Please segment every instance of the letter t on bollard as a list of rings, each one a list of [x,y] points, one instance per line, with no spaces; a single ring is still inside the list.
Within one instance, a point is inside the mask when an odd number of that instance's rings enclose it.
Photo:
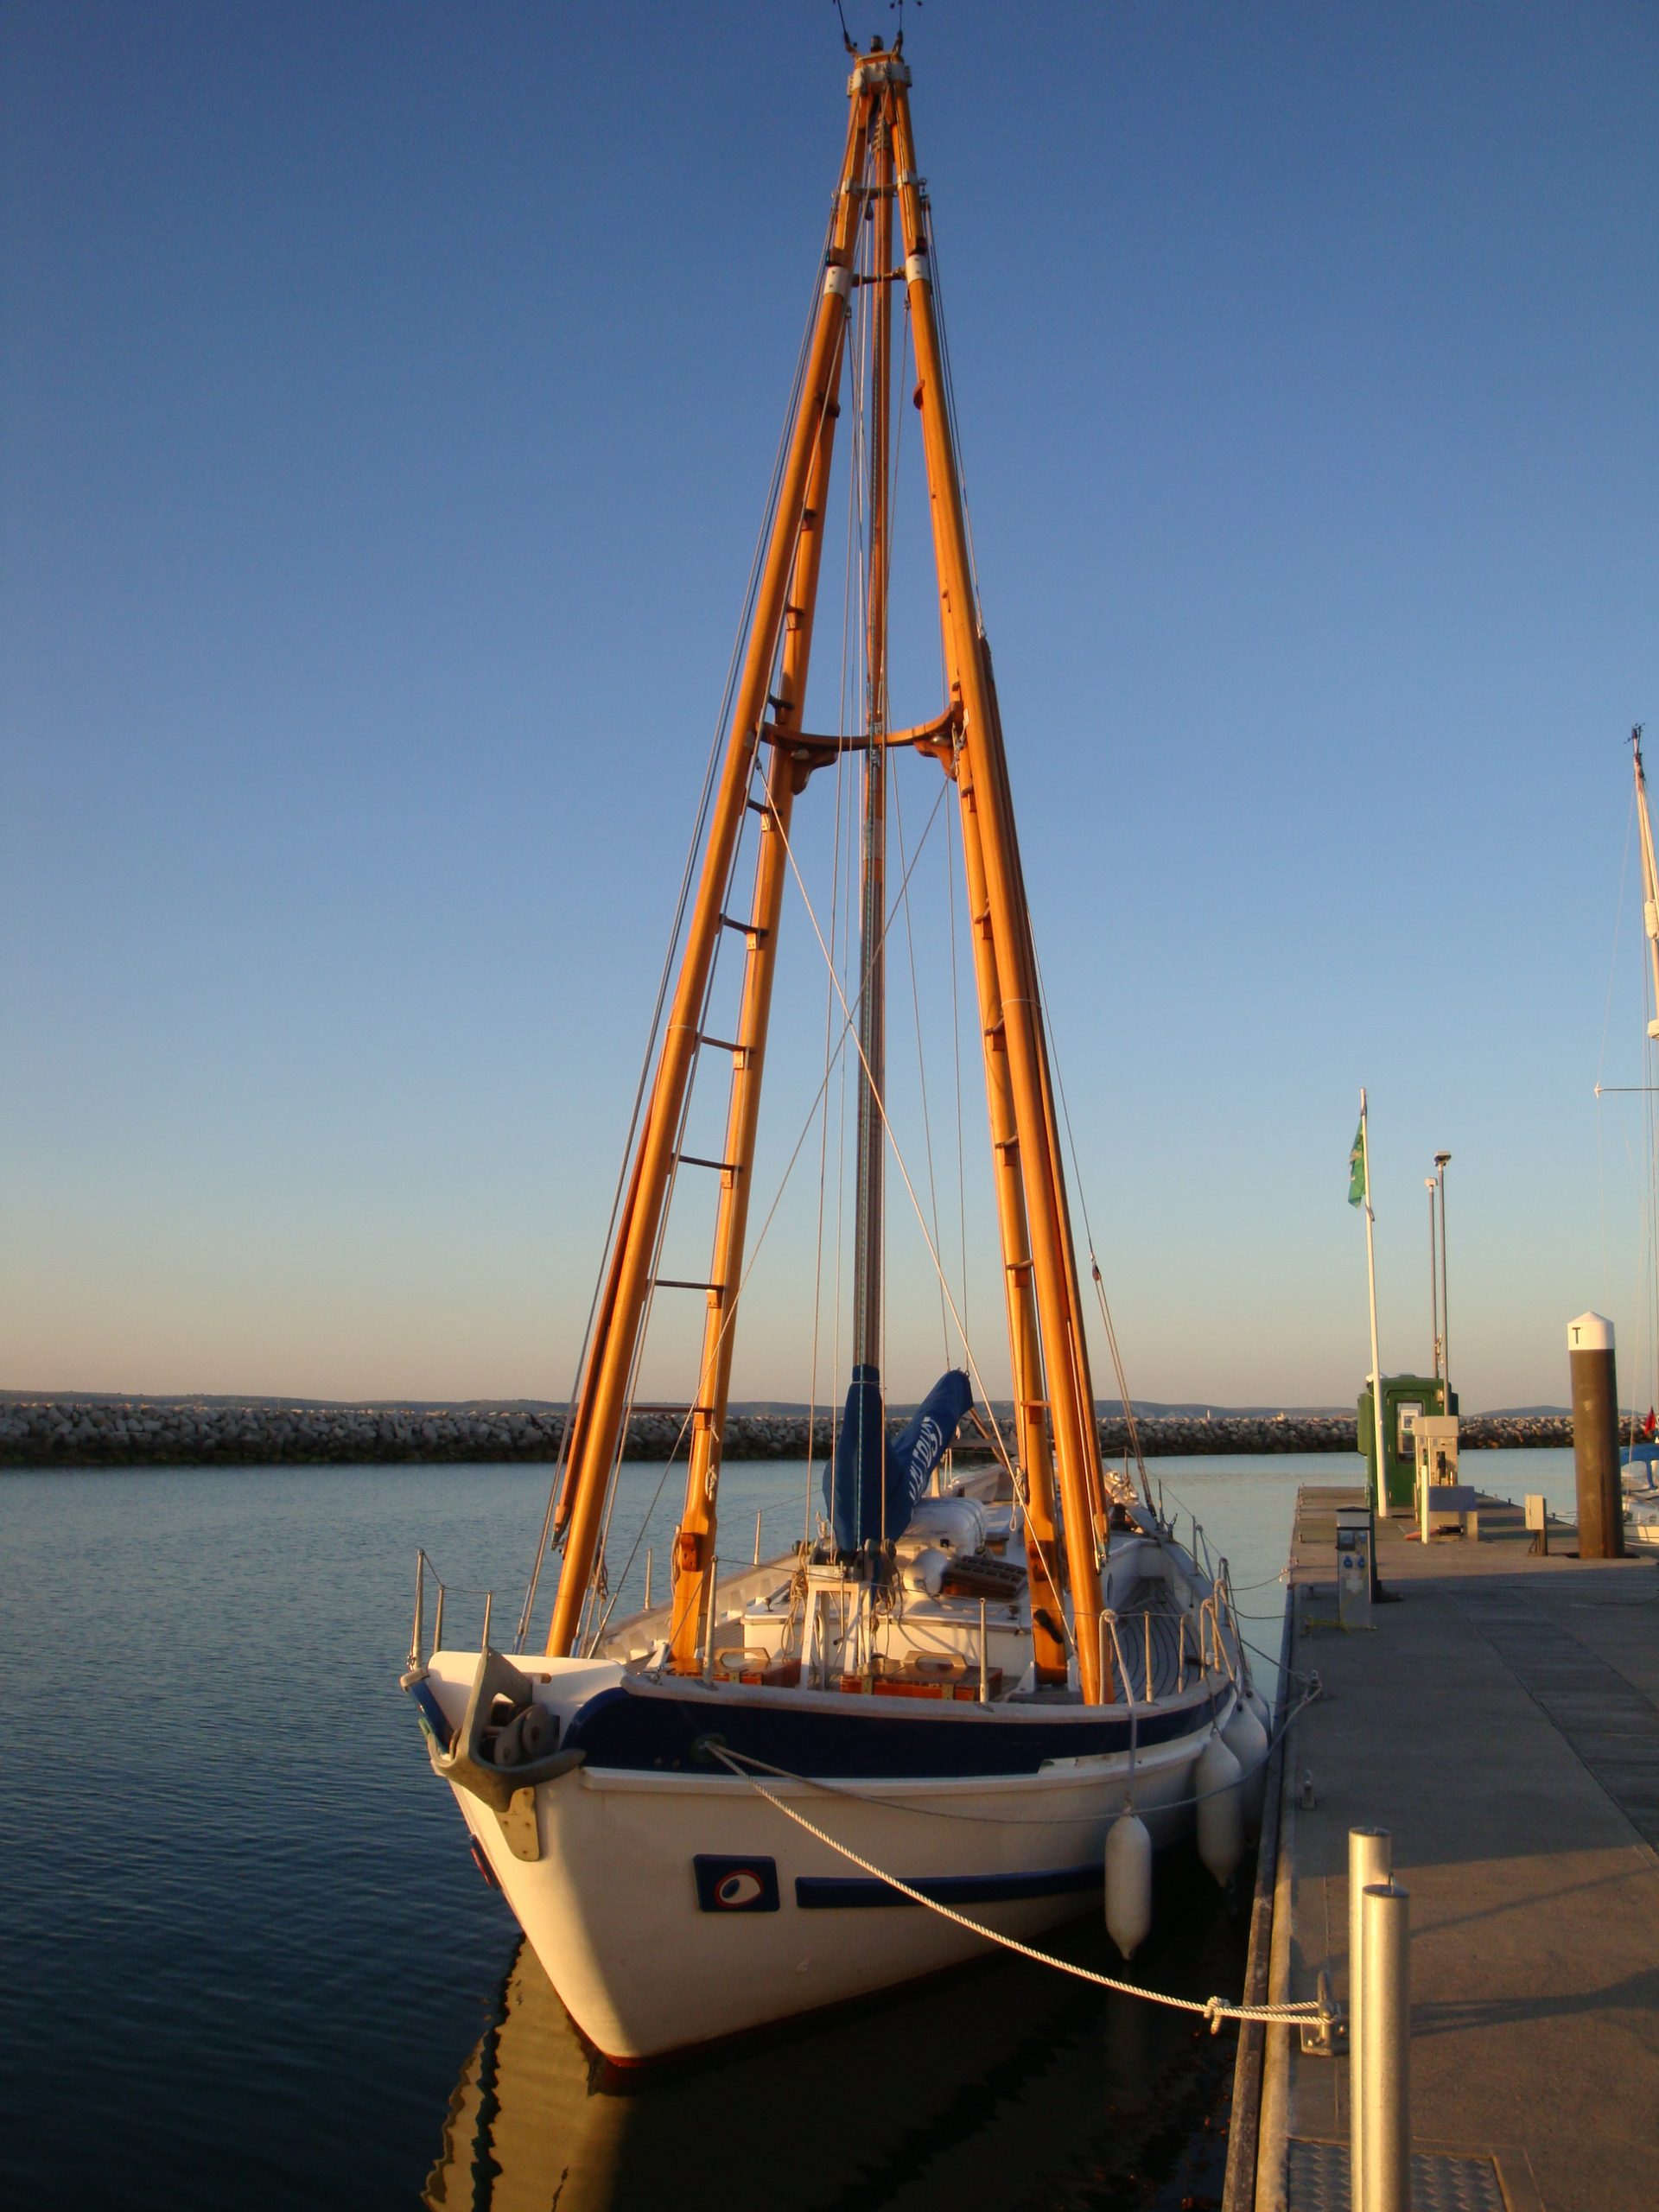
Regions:
[[[1409,1907],[1408,1892],[1395,1884],[1369,1886],[1363,1893],[1362,1948],[1364,2019],[1360,2098],[1364,2108],[1363,2132],[1364,2212],[1410,2212],[1409,2016]]]
[[[1351,2205],[1353,2212],[1370,2212],[1364,2200],[1363,2063],[1363,1898],[1368,1886],[1389,1882],[1391,1872],[1391,1834],[1386,1828],[1366,1827],[1349,1830],[1349,1986],[1348,2033],[1351,2141]]]

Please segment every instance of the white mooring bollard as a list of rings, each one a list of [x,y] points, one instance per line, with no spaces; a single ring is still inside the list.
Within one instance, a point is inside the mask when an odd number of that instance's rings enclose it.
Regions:
[[[1362,2093],[1364,2021],[1363,1928],[1363,1900],[1367,1887],[1389,1882],[1391,1875],[1391,1835],[1387,1829],[1369,1827],[1349,1829],[1349,2003],[1348,2009],[1351,2111],[1351,2212],[1364,2212],[1364,2101]]]
[[[1359,2101],[1364,2108],[1363,2212],[1411,2212],[1409,2085],[1409,1903],[1408,1891],[1391,1883],[1368,1886],[1363,1894],[1362,1929],[1364,2020]]]

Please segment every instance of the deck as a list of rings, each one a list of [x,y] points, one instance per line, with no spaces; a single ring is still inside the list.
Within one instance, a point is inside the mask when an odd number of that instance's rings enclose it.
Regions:
[[[1378,1529],[1377,1573],[1400,1602],[1375,1607],[1370,1633],[1335,1627],[1335,1510],[1363,1493],[1308,1488],[1300,1493],[1287,1575],[1295,1613],[1292,1666],[1318,1671],[1325,1694],[1296,1720],[1284,1768],[1271,1977],[1274,1996],[1313,1997],[1321,1968],[1347,1996],[1347,1829],[1370,1822],[1391,1830],[1396,1876],[1411,1892],[1413,1999],[1412,2102],[1417,2204],[1488,2204],[1520,2212],[1635,2212],[1659,2202],[1659,1580],[1650,1559],[1580,1564],[1572,1529],[1552,1523],[1549,1556],[1535,1556],[1518,1509],[1482,1499],[1478,1540],[1440,1539],[1426,1548],[1395,1522]],[[1305,2055],[1288,2030],[1268,2032],[1255,2202],[1260,2212],[1347,2203],[1348,2061]]]

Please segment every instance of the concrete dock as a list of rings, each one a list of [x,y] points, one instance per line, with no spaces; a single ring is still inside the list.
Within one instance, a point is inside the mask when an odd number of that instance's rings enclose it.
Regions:
[[[1395,1878],[1410,1891],[1412,2001],[1411,2090],[1414,2204],[1507,2207],[1507,2212],[1649,2212],[1659,2204],[1659,1572],[1649,1559],[1580,1563],[1572,1529],[1552,1525],[1549,1556],[1535,1556],[1518,1509],[1482,1499],[1478,1535],[1419,1541],[1397,1521],[1378,1525],[1376,1559],[1382,1587],[1399,1600],[1375,1607],[1370,1631],[1344,1632],[1336,1625],[1335,1509],[1365,1503],[1362,1490],[1301,1491],[1289,1562],[1292,1668],[1319,1675],[1323,1694],[1294,1720],[1283,1762],[1269,1985],[1274,1998],[1312,1999],[1323,1969],[1345,2003],[1348,1989],[1347,1830],[1368,1823],[1391,1830]],[[1348,2059],[1303,2053],[1298,2031],[1267,2031],[1253,2201],[1259,2212],[1347,2206]]]

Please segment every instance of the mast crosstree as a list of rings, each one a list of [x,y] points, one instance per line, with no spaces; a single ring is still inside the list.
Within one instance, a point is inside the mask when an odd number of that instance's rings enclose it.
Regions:
[[[1102,1473],[1086,1341],[1038,979],[992,663],[977,605],[933,279],[929,209],[913,143],[907,69],[897,45],[856,58],[849,84],[849,118],[823,276],[672,1000],[630,1170],[575,1404],[555,1523],[564,1553],[547,1649],[565,1656],[575,1649],[636,1370],[697,1053],[719,932],[734,925],[745,945],[719,1195],[683,1510],[674,1542],[671,1662],[680,1673],[700,1669],[715,1562],[719,1477],[793,804],[815,771],[857,744],[863,773],[857,1229],[853,1361],[874,1381],[881,1354],[882,1187],[886,1137],[883,964],[887,756],[895,744],[930,752],[957,785],[1004,1278],[1038,1680],[1064,1681],[1071,1642],[1085,1701],[1110,1698],[1100,1664]],[[823,552],[823,527],[856,282],[874,289],[868,324],[868,525],[863,730],[856,741],[816,738],[801,728]],[[887,679],[893,295],[902,285],[914,354],[948,697],[938,716],[910,730],[888,731]],[[763,749],[766,757],[753,884],[747,913],[728,912],[734,868]],[[856,274],[861,228],[869,237],[867,272]]]

